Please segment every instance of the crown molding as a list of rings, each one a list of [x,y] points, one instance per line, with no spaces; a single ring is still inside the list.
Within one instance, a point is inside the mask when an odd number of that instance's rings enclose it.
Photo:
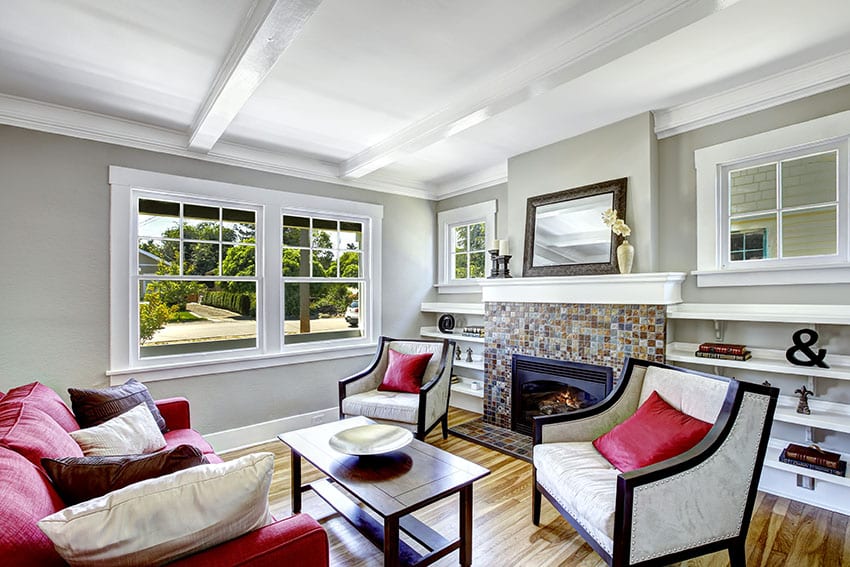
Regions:
[[[0,94],[0,124],[172,155],[198,160],[240,167],[361,189],[396,194],[429,200],[435,199],[431,186],[377,175],[361,180],[343,180],[338,177],[339,164],[319,160],[314,158],[261,149],[227,142],[219,142],[213,151],[203,154],[187,150],[188,137],[186,133],[92,112]]]
[[[721,92],[703,98],[666,109],[654,111],[656,136],[661,139],[735,118],[850,84],[850,50],[841,53]]]
[[[440,200],[479,190],[499,184],[507,182],[508,176],[507,161],[482,170],[479,170],[470,174],[452,179],[444,183],[437,185],[434,195],[435,200]]]
[[[417,121],[343,162],[340,167],[340,177],[349,179],[361,177],[478,124],[577,78],[592,69],[599,67],[724,8],[734,2],[721,3],[714,0],[634,0],[627,3],[603,2],[597,0],[592,3],[583,3],[571,29],[562,31],[567,40],[493,79],[480,84],[470,93],[451,104]],[[586,16],[591,8],[598,11],[594,16]],[[594,19],[582,21],[582,15]]]

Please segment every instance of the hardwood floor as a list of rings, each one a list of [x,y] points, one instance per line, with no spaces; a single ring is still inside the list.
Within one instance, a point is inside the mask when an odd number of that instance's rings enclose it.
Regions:
[[[474,484],[473,565],[482,567],[553,566],[599,567],[605,563],[544,500],[540,528],[531,523],[531,466],[527,463],[452,436],[445,440],[435,431],[426,440],[432,444],[490,469],[492,474]],[[748,567],[835,567],[850,566],[850,517],[767,494],[759,493],[747,541]],[[309,492],[304,495],[303,510],[319,520],[329,534],[331,565],[337,567],[377,567],[382,565],[382,554],[313,493]],[[276,459],[275,472],[270,494],[272,512],[277,518],[290,515],[289,451],[281,442],[274,442],[222,455],[226,460],[257,451],[272,451]],[[447,537],[458,533],[457,496],[429,507],[415,516]],[[729,565],[726,553],[716,553],[678,564],[689,567],[723,567]],[[461,423],[475,417],[473,413],[452,409],[449,424]],[[456,552],[434,564],[443,567],[458,565]],[[308,481],[321,477],[317,471],[305,463],[303,479]]]

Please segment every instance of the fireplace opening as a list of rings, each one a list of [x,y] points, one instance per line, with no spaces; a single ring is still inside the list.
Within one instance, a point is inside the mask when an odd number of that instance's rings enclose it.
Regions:
[[[560,414],[592,406],[602,401],[611,392],[613,381],[613,370],[609,367],[597,365],[522,355],[513,355],[511,364],[512,372],[511,429],[531,436],[534,416]]]

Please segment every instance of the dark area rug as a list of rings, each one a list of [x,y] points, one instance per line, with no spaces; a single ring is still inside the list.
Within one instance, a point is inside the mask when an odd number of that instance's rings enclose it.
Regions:
[[[489,448],[529,462],[532,462],[532,441],[531,437],[500,427],[483,422],[482,417],[450,428],[449,432],[456,436]]]

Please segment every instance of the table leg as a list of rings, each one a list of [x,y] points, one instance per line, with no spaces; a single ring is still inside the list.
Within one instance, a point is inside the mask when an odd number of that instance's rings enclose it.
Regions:
[[[460,550],[460,565],[463,567],[470,567],[472,560],[472,547],[473,495],[473,488],[471,483],[461,489],[459,495],[459,528]]]
[[[383,543],[384,567],[396,567],[400,565],[399,556],[399,519],[396,515],[384,519],[384,539]]]
[[[291,450],[291,468],[290,472],[291,480],[291,505],[293,514],[301,512],[302,500],[301,473],[301,455],[294,450]]]

